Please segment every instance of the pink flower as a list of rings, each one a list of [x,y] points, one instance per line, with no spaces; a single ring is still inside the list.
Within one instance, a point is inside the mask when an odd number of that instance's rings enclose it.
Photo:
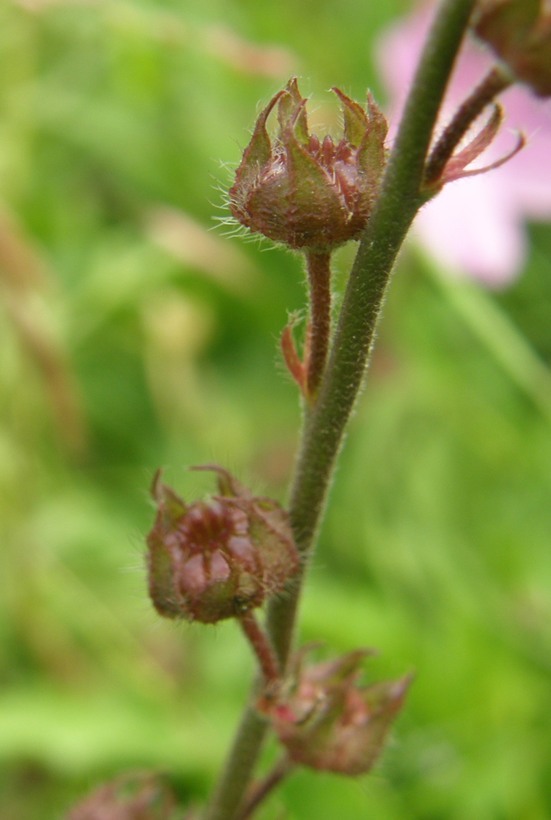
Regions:
[[[551,213],[551,102],[538,99],[522,86],[516,85],[500,96],[505,110],[505,120],[500,132],[479,163],[486,165],[506,154],[516,142],[516,132],[522,131],[527,137],[527,146],[502,167],[483,175],[458,181],[445,187],[442,192],[422,209],[415,222],[414,233],[441,265],[458,274],[468,274],[491,286],[506,285],[521,271],[526,251],[526,236],[524,226],[527,220],[548,220]],[[382,36],[378,48],[379,62],[391,95],[392,120],[397,123],[433,13],[433,2],[423,4],[412,16],[397,23]],[[492,54],[470,37],[463,46],[446,97],[441,125],[445,124],[462,101],[483,78],[493,62]]]

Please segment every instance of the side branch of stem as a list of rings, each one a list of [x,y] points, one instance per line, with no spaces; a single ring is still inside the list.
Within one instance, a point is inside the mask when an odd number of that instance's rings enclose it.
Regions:
[[[277,763],[265,779],[252,787],[244,805],[238,816],[237,820],[247,820],[252,817],[256,809],[281,782],[293,771],[294,763],[285,757]]]

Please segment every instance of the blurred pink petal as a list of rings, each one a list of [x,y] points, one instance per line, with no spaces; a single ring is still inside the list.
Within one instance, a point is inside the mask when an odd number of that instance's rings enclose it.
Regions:
[[[425,206],[417,218],[414,231],[438,262],[457,274],[468,274],[492,286],[505,285],[519,274],[525,259],[526,241],[524,225],[527,220],[548,220],[551,216],[551,102],[537,99],[521,86],[515,86],[500,96],[505,112],[504,124],[495,140],[476,164],[485,166],[511,151],[520,130],[527,136],[527,146],[503,166],[480,177],[461,180],[449,185],[432,201]],[[397,23],[384,34],[379,43],[378,59],[391,96],[392,122],[396,126],[434,10],[434,2],[423,3],[413,15]],[[492,63],[492,56],[480,45],[470,38],[463,46],[446,97],[442,119],[443,125],[462,101],[482,79]]]

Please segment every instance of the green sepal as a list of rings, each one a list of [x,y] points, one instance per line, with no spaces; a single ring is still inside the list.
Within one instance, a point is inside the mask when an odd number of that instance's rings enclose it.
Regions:
[[[360,173],[364,174],[372,185],[376,186],[380,180],[385,166],[386,156],[384,142],[388,128],[387,122],[381,110],[375,102],[371,94],[367,96],[368,127],[357,154],[357,162]]]
[[[260,169],[270,161],[272,154],[272,148],[271,141],[266,128],[267,119],[276,104],[286,92],[282,90],[274,96],[263,110],[257,119],[251,139],[244,151],[241,163],[236,173],[236,182],[240,184],[246,184],[257,177]]]
[[[281,138],[283,142],[283,135],[290,126],[292,128],[299,142],[305,145],[309,143],[310,138],[306,112],[306,99],[302,97],[298,88],[297,78],[292,78],[288,83],[279,101],[278,112]]]
[[[300,219],[304,226],[304,232],[308,232],[308,220],[312,221],[312,229],[316,224],[316,232],[319,232],[319,223],[324,222],[330,229],[332,220],[342,218],[343,205],[336,190],[324,169],[311,154],[307,152],[295,137],[294,132],[289,128],[284,137],[284,146],[286,150],[289,179],[289,207],[301,214]]]
[[[359,148],[364,138],[369,125],[367,116],[361,105],[351,99],[335,86],[332,90],[340,99],[342,106],[342,111],[344,122],[344,136],[348,143],[354,148]]]

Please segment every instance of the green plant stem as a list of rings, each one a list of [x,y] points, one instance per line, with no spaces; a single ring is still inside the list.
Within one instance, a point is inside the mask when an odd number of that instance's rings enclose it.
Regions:
[[[331,353],[315,405],[305,417],[302,439],[292,486],[289,511],[295,539],[306,563],[320,522],[335,462],[342,444],[345,428],[360,390],[394,261],[409,227],[423,200],[420,189],[434,126],[450,73],[473,7],[475,0],[442,0],[425,45],[383,181],[381,193],[358,250],[347,288]],[[267,726],[250,706],[245,712],[221,778],[205,815],[205,820],[234,820],[254,769]],[[286,595],[271,602],[268,611],[268,630],[274,647],[285,667],[293,642],[297,612],[302,585],[299,580]]]
[[[426,43],[389,161],[378,202],[361,241],[350,276],[329,361],[316,404],[306,419],[291,493],[290,514],[296,542],[302,554],[307,556],[320,521],[335,462],[343,440],[344,432],[362,383],[394,261],[413,219],[424,199],[420,191],[427,156],[437,115],[461,40],[475,0],[443,0]],[[295,589],[289,599],[272,602],[268,612],[268,627],[274,647],[284,662],[290,645],[299,590]]]

